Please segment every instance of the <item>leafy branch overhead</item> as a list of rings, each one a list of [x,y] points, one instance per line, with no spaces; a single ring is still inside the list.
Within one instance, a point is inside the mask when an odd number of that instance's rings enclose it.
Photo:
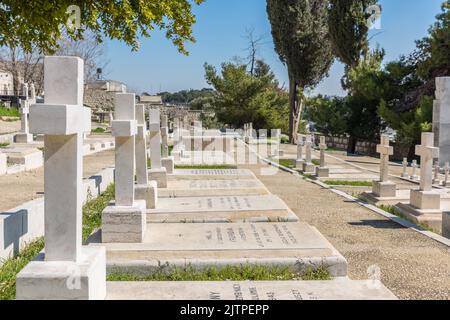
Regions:
[[[192,27],[196,20],[192,10],[192,4],[200,5],[205,0],[127,0],[121,1],[99,0],[30,0],[26,1],[8,0],[0,0],[0,46],[22,47],[30,51],[36,45],[47,52],[54,52],[58,45],[58,41],[64,34],[73,40],[82,39],[84,31],[91,30],[100,42],[104,38],[116,39],[124,42],[135,50],[139,49],[139,37],[150,37],[153,30],[158,29],[165,30],[167,39],[171,40],[181,53],[188,54],[184,44],[188,41],[195,41],[192,32]],[[80,29],[68,28],[68,20],[74,14],[67,9],[74,5],[80,7]]]

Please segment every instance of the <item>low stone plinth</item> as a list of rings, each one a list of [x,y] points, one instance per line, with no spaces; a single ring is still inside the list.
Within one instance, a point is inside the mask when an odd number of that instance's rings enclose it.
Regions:
[[[444,211],[442,214],[442,236],[447,238],[450,239],[450,211]]]
[[[373,183],[373,187],[372,192],[375,197],[380,199],[390,197],[396,197],[396,184],[392,182],[388,181],[384,182],[378,181],[374,181]]]
[[[440,194],[433,191],[429,191],[411,190],[410,201],[411,205],[416,208],[424,210],[440,210],[441,208],[440,202],[441,196]]]
[[[82,260],[78,262],[72,262],[44,261],[45,254],[41,253],[31,262],[24,267],[19,273],[16,278],[16,300],[103,300],[106,296],[106,287],[105,248],[100,247],[82,247]]]
[[[298,221],[298,218],[284,202],[277,196],[270,194],[269,195],[253,196],[232,196],[210,197],[198,197],[160,198],[156,209],[147,210],[147,221],[154,223],[169,223],[184,222],[184,223],[244,222]]]
[[[162,158],[161,160],[161,164],[166,170],[167,174],[173,174],[174,170],[174,157],[168,157],[166,158]]]
[[[327,281],[234,281],[212,282],[107,282],[107,300],[242,300],[246,301],[255,300],[369,300],[397,300],[396,296],[390,291],[378,280],[368,280],[356,281],[344,278]]]
[[[138,274],[149,274],[159,270],[164,266],[191,267],[198,269],[213,267],[239,266],[249,264],[254,265],[287,267],[293,271],[303,271],[309,268],[315,269],[321,267],[327,269],[333,277],[347,276],[347,261],[316,229],[305,223],[235,223],[187,224],[183,223],[167,224],[149,224],[143,243],[126,244],[122,243],[99,243],[98,237],[91,237],[90,242],[92,246],[103,245],[107,247],[107,267],[109,271],[117,271]]]
[[[303,165],[303,173],[308,174],[314,174],[315,172],[315,165],[312,163],[305,162]]]
[[[157,182],[155,181],[149,181],[149,183],[145,185],[136,184],[135,189],[135,199],[138,200],[145,200],[146,202],[146,208],[148,209],[152,209],[156,208],[157,203],[158,199],[158,193]]]
[[[168,181],[168,188],[160,190],[159,195],[161,197],[169,198],[180,197],[191,197],[214,196],[227,196],[236,195],[240,196],[255,195],[264,195],[269,194],[269,192],[262,182],[256,179],[246,180],[233,180],[230,179],[226,180],[191,180]]]
[[[15,165],[20,165],[24,166],[26,171],[36,169],[42,167],[44,161],[43,156],[43,152],[38,149],[34,148],[7,148],[4,152],[8,158],[8,163]]]
[[[33,135],[28,133],[19,133],[14,136],[14,142],[17,143],[23,143],[27,144],[33,142]]]
[[[319,178],[325,178],[329,177],[329,172],[330,172],[329,168],[325,167],[316,167],[316,176]]]
[[[305,162],[303,161],[305,160],[296,160],[296,169],[303,170],[303,166]]]
[[[102,211],[102,241],[105,243],[142,243],[145,236],[147,224],[145,211],[146,209],[146,203],[142,200],[136,200],[133,207],[124,207],[116,206],[112,203]]]
[[[167,188],[167,181],[168,181],[166,168],[162,167],[164,168],[157,168],[148,170],[148,176],[149,180],[154,181],[158,182],[157,183],[158,188]]]
[[[414,222],[426,225],[437,231],[441,231],[442,225],[442,210],[423,209],[419,209],[409,204],[400,203],[394,207],[402,214]]]

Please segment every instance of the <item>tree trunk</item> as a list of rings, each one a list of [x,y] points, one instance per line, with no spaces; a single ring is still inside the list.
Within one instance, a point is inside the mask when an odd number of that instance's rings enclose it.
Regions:
[[[350,136],[348,140],[347,153],[348,154],[355,154],[356,150],[356,147],[357,141],[356,137],[352,136]]]
[[[289,72],[289,105],[290,109],[289,120],[289,143],[296,144],[297,140],[298,124],[299,126],[301,107],[302,107],[302,103],[298,101],[298,84],[294,76]]]

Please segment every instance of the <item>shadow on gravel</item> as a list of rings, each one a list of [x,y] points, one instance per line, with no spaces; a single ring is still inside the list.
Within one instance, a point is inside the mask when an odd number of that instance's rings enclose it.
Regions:
[[[391,221],[375,220],[362,220],[359,222],[349,222],[350,225],[355,226],[369,226],[378,229],[404,229],[406,228],[402,226]]]

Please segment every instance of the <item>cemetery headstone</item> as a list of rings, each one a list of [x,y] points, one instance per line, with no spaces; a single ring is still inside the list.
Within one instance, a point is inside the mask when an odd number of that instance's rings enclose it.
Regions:
[[[409,175],[407,171],[408,165],[408,160],[407,158],[403,158],[403,160],[402,164],[403,168],[402,177],[405,178],[409,178]]]
[[[298,134],[297,137],[297,151],[296,168],[302,170],[303,170],[303,166],[304,162],[303,157],[304,136],[302,134]]]
[[[141,104],[136,105],[136,110],[137,132],[135,144],[136,154],[136,176],[135,197],[139,200],[145,200],[146,202],[147,209],[152,209],[156,207],[158,195],[157,194],[157,185],[156,181],[149,181],[148,176],[147,159],[147,128],[145,118],[145,106]]]
[[[450,163],[448,162],[446,162],[444,168],[444,177],[445,175],[444,179],[443,184],[444,187],[448,187],[450,186],[449,175],[450,167]]]
[[[168,122],[168,116],[166,115],[162,115],[161,118],[162,123],[161,127],[162,147],[162,157],[161,162],[162,166],[166,169],[167,174],[173,174],[174,170],[174,157],[170,156],[169,155],[169,150],[168,137],[169,133]]]
[[[45,103],[32,105],[30,109],[30,132],[44,134],[45,162],[44,178],[45,204],[45,252],[41,253],[18,274],[16,280],[16,299],[104,299],[106,295],[106,256],[104,247],[95,248],[82,246],[82,202],[83,192],[82,181],[83,173],[82,132],[90,132],[90,109],[83,107],[83,60],[76,57],[49,57],[44,58],[44,73]]]
[[[417,171],[418,167],[417,160],[413,160],[412,163],[412,173],[410,177],[411,180],[417,181],[419,180],[419,176],[417,175]]]
[[[433,177],[432,184],[440,184],[439,176],[440,170],[439,162],[436,162],[434,166],[434,173]]]
[[[373,181],[373,188],[372,193],[377,197],[383,198],[388,197],[396,197],[396,184],[390,181],[389,180],[389,156],[394,154],[393,146],[392,148],[389,144],[389,136],[384,134],[381,137],[381,143],[377,147],[377,151],[380,155],[380,181]]]
[[[308,174],[314,174],[315,172],[315,167],[313,163],[312,162],[312,137],[311,135],[307,135],[305,141],[305,161],[303,165],[303,173]]]
[[[320,138],[320,142],[319,146],[320,150],[320,166],[316,168],[316,173],[317,177],[322,178],[330,177],[329,176],[329,172],[330,174],[329,168],[326,167],[325,151],[327,147],[325,136],[321,136]]]
[[[142,242],[145,235],[146,227],[146,200],[135,200],[135,137],[138,131],[136,117],[135,94],[129,93],[117,93],[115,97],[115,119],[112,125],[112,134],[115,138],[115,201],[105,208],[102,214],[102,243],[109,243],[116,242],[123,243],[131,243]]]
[[[161,159],[161,140],[160,117],[160,111],[156,109],[151,109],[149,113],[150,125],[150,138],[151,168],[149,171],[149,176],[150,180],[156,181],[158,188],[167,188],[167,172],[166,168],[162,166]]]

